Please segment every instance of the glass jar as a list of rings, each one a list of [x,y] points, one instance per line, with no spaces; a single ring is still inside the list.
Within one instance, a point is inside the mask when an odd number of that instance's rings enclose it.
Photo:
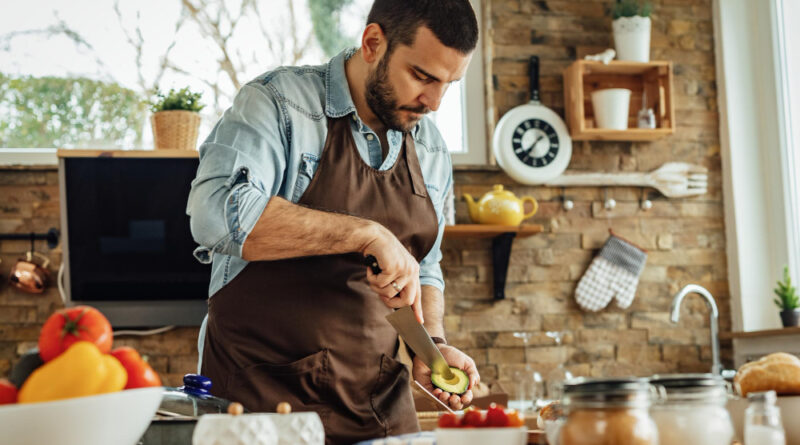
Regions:
[[[560,445],[658,445],[658,432],[649,412],[655,392],[646,379],[629,378],[597,379],[579,378],[568,382],[564,385],[563,404],[568,416],[560,434]]]
[[[726,405],[730,391],[727,383],[719,376],[711,374],[673,374],[671,375],[656,375],[650,378],[650,383],[659,389],[660,395],[658,402],[651,407],[651,414],[659,430],[660,445],[730,445],[734,435],[732,423]]]

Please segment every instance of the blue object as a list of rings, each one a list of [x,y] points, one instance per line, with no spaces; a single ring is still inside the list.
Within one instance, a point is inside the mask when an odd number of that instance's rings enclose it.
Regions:
[[[211,397],[210,390],[212,386],[211,378],[197,374],[186,374],[183,379],[184,386],[179,387],[178,389],[190,395],[202,398]]]

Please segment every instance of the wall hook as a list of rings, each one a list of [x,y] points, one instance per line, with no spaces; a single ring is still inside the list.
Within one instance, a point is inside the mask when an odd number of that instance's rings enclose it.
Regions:
[[[614,209],[615,208],[617,203],[616,202],[613,198],[609,198],[608,189],[606,188],[604,189],[605,197],[604,208],[609,211]]]
[[[574,207],[574,201],[566,197],[565,191],[565,187],[561,187],[562,193],[561,197],[562,201],[562,206],[564,211],[569,211],[573,209]]]
[[[641,210],[645,211],[650,210],[653,206],[653,204],[651,200],[647,198],[647,195],[645,189],[642,189],[642,194],[640,201],[640,206]]]

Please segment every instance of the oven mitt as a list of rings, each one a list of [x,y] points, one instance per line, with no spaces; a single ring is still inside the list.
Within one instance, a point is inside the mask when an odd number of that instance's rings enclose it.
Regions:
[[[606,307],[613,297],[618,307],[625,309],[630,306],[634,298],[640,274],[645,264],[647,256],[646,252],[621,238],[611,235],[580,280],[575,293],[577,302],[582,309],[589,311],[596,312]]]

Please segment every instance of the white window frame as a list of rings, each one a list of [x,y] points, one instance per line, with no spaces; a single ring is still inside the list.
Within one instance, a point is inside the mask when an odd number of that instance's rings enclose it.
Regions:
[[[482,16],[482,0],[470,0],[478,20],[480,30],[478,42],[465,76],[461,86],[462,90],[462,127],[464,131],[464,141],[466,148],[466,152],[452,152],[451,156],[454,165],[487,165],[489,161],[489,152],[486,134],[486,122],[487,116],[485,95],[489,93],[485,89],[484,74],[484,46],[485,21]]]
[[[734,333],[780,328],[778,310],[772,302],[774,283],[781,277],[784,264],[788,266],[793,277],[799,278],[798,241],[795,231],[800,225],[793,167],[800,167],[792,153],[791,129],[788,125],[788,110],[783,28],[779,16],[782,0],[713,0],[713,10],[720,124],[720,134],[729,283]]]

